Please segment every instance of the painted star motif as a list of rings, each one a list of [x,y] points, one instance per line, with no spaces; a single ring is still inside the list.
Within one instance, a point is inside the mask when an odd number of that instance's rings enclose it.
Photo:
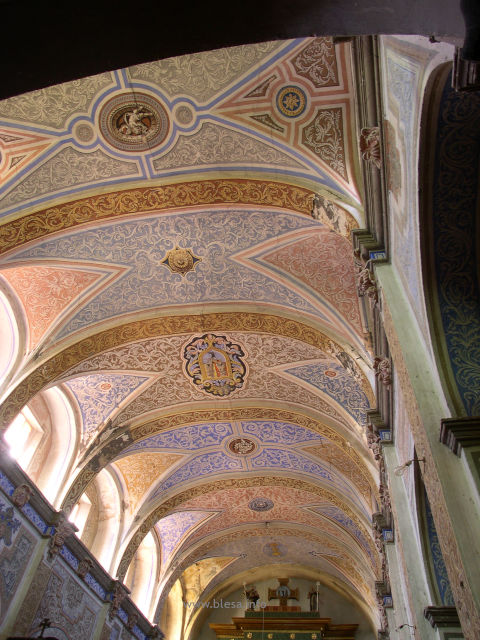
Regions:
[[[292,93],[288,93],[288,94],[284,96],[283,103],[286,109],[293,111],[298,108],[299,102],[299,98],[296,94]]]

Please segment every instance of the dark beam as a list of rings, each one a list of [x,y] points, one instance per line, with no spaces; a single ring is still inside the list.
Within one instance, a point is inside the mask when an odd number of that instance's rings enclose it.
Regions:
[[[47,86],[143,62],[189,53],[240,44],[315,35],[417,34],[463,38],[465,28],[458,0],[442,0],[440,10],[438,0],[326,0],[244,0],[238,3],[215,0],[206,3],[195,0],[180,2],[112,2],[85,0],[80,3],[60,1],[46,3],[35,0],[0,0],[1,41],[0,70],[0,99]]]

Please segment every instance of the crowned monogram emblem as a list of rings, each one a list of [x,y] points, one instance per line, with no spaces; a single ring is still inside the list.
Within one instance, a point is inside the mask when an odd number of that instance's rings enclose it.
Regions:
[[[204,391],[218,396],[226,396],[243,386],[246,368],[242,358],[245,354],[240,345],[231,343],[225,336],[218,336],[208,333],[201,337],[197,337],[187,344],[184,350],[184,357],[186,361],[185,367],[187,375]]]

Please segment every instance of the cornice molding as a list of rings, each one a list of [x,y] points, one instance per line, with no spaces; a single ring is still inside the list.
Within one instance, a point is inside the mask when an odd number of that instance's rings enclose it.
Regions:
[[[453,72],[453,86],[456,91],[476,91],[480,90],[480,61],[467,60],[461,56],[462,51],[460,48],[456,48],[454,59]]]
[[[454,626],[460,628],[460,622],[456,607],[452,606],[429,606],[424,609],[424,616],[434,629],[435,628],[449,626]]]
[[[467,447],[480,446],[480,417],[462,417],[460,418],[450,418],[441,420],[440,438],[440,442],[446,445],[454,453],[460,457],[462,448]]]

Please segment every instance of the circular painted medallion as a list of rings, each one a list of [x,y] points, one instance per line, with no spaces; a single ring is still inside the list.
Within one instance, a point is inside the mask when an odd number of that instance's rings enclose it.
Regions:
[[[274,505],[273,501],[267,498],[258,497],[251,500],[248,505],[251,510],[259,512],[263,512],[268,511],[272,509]]]
[[[78,141],[82,144],[86,144],[92,141],[95,136],[95,132],[92,126],[88,123],[83,123],[83,122],[76,125],[73,132]]]
[[[169,119],[166,111],[159,101],[149,95],[141,93],[125,93],[112,98],[101,108],[99,122],[100,129],[104,137],[110,145],[120,150],[135,152],[147,151],[159,145],[166,138],[169,128]]]
[[[337,376],[337,372],[333,370],[326,370],[324,373],[324,375],[328,377],[333,378]]]
[[[188,125],[193,121],[194,117],[192,110],[189,106],[181,105],[177,107],[175,113],[175,117],[178,122],[183,125]]]
[[[297,86],[290,85],[285,87],[284,87],[278,92],[276,100],[278,110],[283,115],[290,118],[294,118],[300,116],[305,110],[307,101],[305,92]]]
[[[256,443],[251,440],[247,438],[241,437],[236,437],[227,444],[229,451],[238,456],[245,456],[250,455],[256,451],[257,447]]]

